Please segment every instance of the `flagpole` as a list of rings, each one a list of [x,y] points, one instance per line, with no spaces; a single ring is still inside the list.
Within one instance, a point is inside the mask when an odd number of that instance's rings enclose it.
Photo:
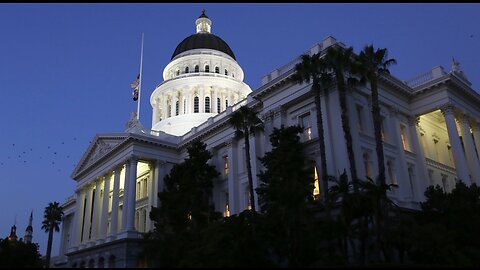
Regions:
[[[143,56],[143,48],[144,38],[144,34],[142,31],[142,39],[141,52],[141,56],[139,81],[138,99],[137,108],[137,120],[139,120],[140,110],[140,104],[141,92],[142,78],[142,74]]]

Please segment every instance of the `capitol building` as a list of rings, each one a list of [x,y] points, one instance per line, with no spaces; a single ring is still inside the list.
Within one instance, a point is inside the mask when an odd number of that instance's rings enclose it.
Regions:
[[[300,124],[304,129],[301,140],[305,145],[313,176],[321,175],[314,99],[310,84],[296,84],[291,81],[295,65],[301,61],[300,55],[292,55],[293,60],[263,76],[261,87],[252,90],[244,81],[244,73],[229,45],[214,33],[211,19],[203,12],[195,21],[196,31],[178,44],[163,72],[163,78],[150,95],[152,114],[151,128],[144,127],[133,112],[124,132],[112,133],[98,133],[85,152],[71,176],[76,183],[73,195],[62,204],[65,215],[62,224],[58,267],[141,267],[136,255],[142,250],[142,234],[153,229],[153,223],[149,218],[150,208],[159,205],[158,192],[163,190],[163,180],[174,164],[181,163],[187,156],[186,147],[194,140],[199,139],[207,144],[207,148],[213,155],[210,162],[222,174],[214,182],[213,199],[216,210],[227,216],[237,214],[250,207],[244,145],[244,140],[235,138],[235,130],[228,122],[230,115],[242,106],[252,107],[263,122],[264,130],[249,138],[254,188],[259,186],[257,175],[263,168],[258,159],[272,149],[269,138],[274,128]],[[423,193],[429,185],[439,185],[447,191],[451,190],[459,179],[468,184],[480,184],[480,96],[473,88],[458,62],[454,61],[448,70],[439,65],[409,81],[398,80],[394,75],[383,75],[379,80],[379,97],[383,121],[382,128],[387,182],[394,187],[387,194],[398,206],[419,210],[419,203],[425,199]],[[360,178],[375,177],[377,166],[369,84],[347,91],[347,101],[356,167]],[[333,86],[321,95],[321,105],[325,131],[326,161],[329,174],[338,176],[345,170],[349,173],[349,161],[342,127],[338,90]],[[333,46],[348,47],[330,36],[306,49],[305,54],[313,55]],[[321,186],[316,185],[315,195],[322,196]]]

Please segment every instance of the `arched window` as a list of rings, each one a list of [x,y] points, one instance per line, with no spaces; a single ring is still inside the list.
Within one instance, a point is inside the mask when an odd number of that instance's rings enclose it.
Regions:
[[[88,268],[94,268],[95,265],[93,264],[95,264],[94,259],[90,259],[88,264]]]
[[[179,115],[179,101],[176,101],[176,103],[175,107],[176,105],[175,110],[175,115]]]
[[[199,99],[200,98],[196,97],[194,99],[194,113],[198,113],[199,111]]]
[[[224,72],[226,76],[228,76],[228,72],[226,68],[224,71]]]
[[[210,97],[205,97],[205,113],[210,113]]]
[[[233,72],[232,75],[233,79],[235,77]]]
[[[219,67],[215,67],[215,73],[219,73]]]
[[[186,114],[186,99],[184,99],[183,102],[183,114]]]
[[[205,68],[205,72],[209,72],[209,65],[206,65]]]
[[[104,268],[104,261],[105,261],[103,257],[100,257],[98,261],[98,268]]]
[[[111,268],[116,268],[116,259],[114,255],[111,255],[108,260],[108,267]]]
[[[194,70],[195,72],[199,72],[199,66],[197,65],[195,65]]]
[[[178,76],[180,74],[180,70],[178,68],[176,71],[176,75]]]
[[[221,110],[221,99],[219,98],[217,98],[217,112],[218,114]]]
[[[225,102],[225,108],[229,107],[228,106],[228,99],[226,99]]]
[[[189,73],[189,67],[185,67],[185,73]]]

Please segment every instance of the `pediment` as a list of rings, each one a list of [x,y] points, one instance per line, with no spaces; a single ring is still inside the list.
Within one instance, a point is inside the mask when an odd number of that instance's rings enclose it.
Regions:
[[[120,134],[117,136],[97,135],[88,148],[82,157],[80,161],[72,174],[72,179],[81,172],[87,167],[109,153],[129,137],[124,134]]]

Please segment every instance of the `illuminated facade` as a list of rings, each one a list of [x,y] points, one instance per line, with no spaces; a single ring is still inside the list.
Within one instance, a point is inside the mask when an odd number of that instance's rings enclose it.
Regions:
[[[309,84],[293,84],[289,79],[300,56],[262,78],[262,86],[252,92],[243,82],[243,72],[227,44],[208,42],[219,37],[208,36],[204,41],[199,35],[211,35],[211,21],[203,13],[197,20],[197,33],[180,43],[163,73],[164,82],[157,86],[150,98],[152,109],[152,130],[145,130],[133,114],[124,133],[97,134],[71,176],[77,183],[76,193],[63,204],[65,216],[63,222],[59,257],[67,267],[134,267],[141,266],[136,257],[141,248],[140,236],[154,227],[148,216],[150,206],[159,206],[157,192],[163,189],[163,178],[176,163],[180,163],[187,156],[186,147],[193,139],[201,139],[212,153],[211,164],[216,166],[221,175],[214,183],[213,198],[216,209],[226,216],[239,213],[249,206],[243,139],[235,139],[234,130],[228,123],[229,115],[241,106],[246,105],[256,110],[264,123],[265,129],[251,138],[251,157],[254,187],[258,186],[257,174],[262,168],[257,158],[272,149],[268,139],[274,127],[299,124],[303,126],[302,140],[305,144],[314,174],[318,179],[320,162],[313,96]],[[393,188],[387,193],[396,204],[409,208],[418,208],[418,203],[424,199],[423,192],[428,185],[439,185],[449,192],[460,178],[467,183],[480,183],[480,167],[478,155],[480,151],[480,95],[473,90],[469,82],[455,61],[450,72],[439,66],[407,83],[387,74],[379,80],[379,90],[383,129],[386,175]],[[374,177],[377,168],[371,111],[370,91],[367,84],[347,92],[347,103],[358,175]],[[349,167],[341,123],[338,91],[332,87],[321,98],[324,121],[328,173],[337,176]],[[320,52],[330,46],[345,46],[332,37],[328,37],[305,52],[311,54]],[[317,184],[314,192],[316,197],[322,196],[322,186]]]

